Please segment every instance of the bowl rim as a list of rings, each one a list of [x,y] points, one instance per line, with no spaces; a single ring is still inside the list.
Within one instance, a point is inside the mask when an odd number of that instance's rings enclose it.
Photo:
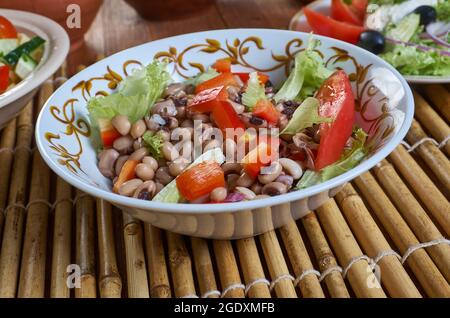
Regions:
[[[55,73],[65,60],[70,48],[70,41],[67,32],[56,22],[44,16],[37,14],[20,10],[4,9],[0,9],[0,15],[3,15],[12,21],[12,23],[28,31],[35,33],[30,27],[37,30],[40,35],[45,37],[47,41],[45,45],[45,51],[43,57],[39,63],[38,68],[34,71],[26,78],[22,80],[15,86],[0,96],[0,109],[4,108],[13,103],[37,88],[53,74]]]
[[[62,89],[64,84],[53,93],[42,108],[36,123],[35,133],[37,146],[44,160],[57,175],[77,188],[89,194],[125,208],[136,208],[142,210],[175,214],[182,213],[187,215],[200,214],[211,214],[227,212],[236,212],[244,210],[251,210],[283,204],[303,199],[337,187],[355,178],[373,167],[386,157],[398,146],[405,136],[412,122],[414,113],[414,101],[411,89],[405,80],[397,70],[377,56],[363,49],[348,43],[323,36],[313,35],[324,43],[343,46],[365,55],[370,55],[379,61],[380,65],[389,69],[400,81],[405,91],[406,105],[405,118],[400,128],[392,138],[373,155],[354,168],[341,175],[319,184],[305,189],[299,190],[276,196],[255,200],[232,203],[210,204],[170,203],[151,201],[146,201],[119,195],[107,190],[101,189],[78,179],[66,171],[51,158],[44,145],[44,140],[39,132],[44,112],[49,106],[50,102],[54,97]],[[280,33],[289,33],[293,35],[302,35],[307,37],[309,33],[288,30],[256,28],[239,28],[235,29],[223,29],[183,34],[152,41],[129,48],[116,53],[86,68],[77,74],[81,77],[86,74],[97,64],[121,54],[125,55],[127,51],[162,41],[173,40],[189,35],[193,36],[198,35],[204,37],[211,34],[224,33],[238,34],[239,32]]]

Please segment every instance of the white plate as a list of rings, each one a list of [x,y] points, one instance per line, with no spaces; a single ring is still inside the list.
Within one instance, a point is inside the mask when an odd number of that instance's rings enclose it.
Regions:
[[[97,166],[96,151],[89,139],[89,122],[86,101],[97,93],[111,93],[121,79],[127,76],[138,63],[146,65],[155,57],[167,60],[175,82],[198,73],[198,68],[206,68],[225,56],[232,57],[236,64],[232,66],[236,71],[251,67],[267,73],[275,85],[279,84],[286,76],[296,52],[305,48],[310,34],[285,30],[255,29],[228,29],[187,34],[159,40],[140,45],[112,55],[90,66],[71,78],[55,91],[43,107],[36,124],[37,146],[45,162],[61,177],[69,183],[85,192],[108,201],[126,210],[134,216],[161,228],[193,236],[228,239],[246,237],[258,234],[286,224],[290,220],[300,218],[332,197],[343,184],[365,172],[386,157],[401,141],[410,127],[414,111],[414,103],[410,87],[397,71],[384,61],[371,53],[353,45],[333,39],[319,36],[320,44],[317,48],[332,69],[341,68],[351,75],[354,93],[364,106],[358,108],[356,115],[358,124],[370,133],[370,156],[355,168],[326,182],[306,189],[264,199],[234,203],[218,204],[173,204],[140,200],[119,195],[111,192],[111,182],[101,174]],[[386,78],[392,79],[388,86],[396,92],[405,93],[385,99],[374,84],[377,80],[386,83]]]
[[[65,30],[56,22],[43,16],[28,12],[15,10],[4,9],[0,9],[0,15],[4,16],[11,21],[18,31],[26,34],[30,36],[37,35],[45,39],[44,49],[44,53],[37,68],[26,78],[10,89],[0,95],[0,128],[6,124],[11,119],[17,115],[33,96],[39,86],[52,75],[56,72],[58,68],[62,65],[68,53],[70,46],[69,38]]]
[[[450,76],[417,76],[403,75],[406,80],[410,83],[421,84],[446,83],[450,83]],[[306,32],[311,32],[311,29],[302,10],[300,10],[293,16],[289,24],[289,28],[290,30]],[[313,10],[326,15],[330,15],[331,0],[317,0],[307,5],[307,7]]]

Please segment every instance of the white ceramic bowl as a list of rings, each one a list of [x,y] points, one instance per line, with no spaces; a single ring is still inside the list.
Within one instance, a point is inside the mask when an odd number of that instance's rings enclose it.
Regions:
[[[406,80],[410,83],[419,84],[447,83],[450,83],[450,76],[435,76],[413,75],[403,75]],[[289,25],[290,30],[305,32],[311,32],[311,29],[303,12],[303,10],[299,10],[291,19]],[[331,4],[331,0],[317,0],[306,5],[313,10],[326,15],[330,15]]]
[[[4,16],[12,22],[19,32],[25,33],[30,36],[38,35],[46,40],[43,57],[41,59],[37,68],[26,78],[9,90],[0,95],[0,129],[11,119],[17,115],[20,111],[31,99],[36,92],[38,87],[46,80],[57,71],[57,70],[63,63],[68,53],[70,45],[68,36],[65,30],[57,23],[43,16],[23,11],[3,9],[0,9],[0,15]]]
[[[100,173],[97,167],[96,153],[88,138],[90,134],[86,106],[86,101],[90,96],[111,92],[118,82],[140,63],[147,64],[154,58],[167,59],[175,81],[197,73],[198,69],[211,65],[216,59],[226,56],[233,58],[236,63],[233,67],[245,69],[252,67],[268,73],[275,84],[281,81],[289,70],[290,62],[297,51],[304,48],[309,35],[305,33],[281,30],[255,29],[230,29],[188,34],[155,41],[131,48],[108,57],[85,69],[70,79],[50,97],[39,116],[36,127],[37,145],[46,163],[60,176],[74,186],[92,195],[111,202],[136,217],[161,228],[189,235],[209,238],[234,239],[255,235],[283,225],[290,220],[299,218],[322,204],[336,193],[343,184],[369,169],[386,157],[403,139],[412,121],[414,108],[412,94],[406,82],[397,71],[376,56],[355,46],[329,38],[317,36],[321,43],[318,49],[331,67],[342,67],[354,79],[358,76],[359,82],[353,81],[355,94],[362,102],[357,115],[358,123],[370,132],[371,156],[352,170],[340,176],[310,188],[260,200],[222,204],[171,204],[146,201],[120,196],[111,192],[111,182]],[[391,79],[387,86],[395,92],[403,92],[401,98],[383,99],[381,93],[373,84],[380,80],[380,75]]]

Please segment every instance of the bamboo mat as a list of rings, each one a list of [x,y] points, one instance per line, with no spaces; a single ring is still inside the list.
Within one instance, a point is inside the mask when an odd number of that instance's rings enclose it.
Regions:
[[[450,233],[450,141],[450,88],[439,85],[420,86],[415,88],[416,113],[414,122],[404,143],[376,167],[345,186],[335,198],[297,222],[292,222],[280,229],[256,237],[234,241],[215,241],[187,237],[163,231],[135,219],[113,207],[108,203],[85,195],[55,176],[44,163],[34,147],[33,124],[39,109],[65,76],[63,69],[54,79],[43,84],[37,97],[0,134],[0,297],[287,297],[450,297]],[[376,278],[381,278],[381,286]]]

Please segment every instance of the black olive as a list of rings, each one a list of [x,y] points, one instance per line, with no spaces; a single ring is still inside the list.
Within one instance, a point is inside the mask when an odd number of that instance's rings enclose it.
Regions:
[[[357,45],[375,54],[379,54],[383,52],[385,47],[385,39],[382,33],[379,32],[374,30],[368,30],[361,33]]]
[[[431,23],[436,21],[437,15],[435,8],[431,6],[423,5],[418,7],[413,11],[413,12],[420,15],[420,24],[426,26]]]

